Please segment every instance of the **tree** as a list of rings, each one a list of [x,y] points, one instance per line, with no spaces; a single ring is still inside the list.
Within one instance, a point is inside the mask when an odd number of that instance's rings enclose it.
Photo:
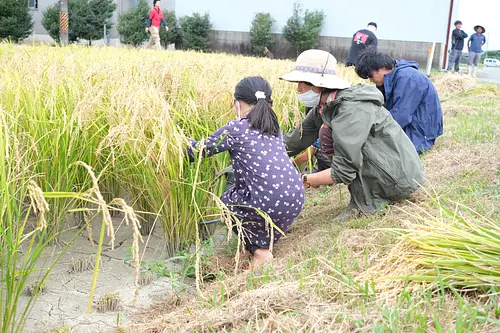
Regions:
[[[122,42],[136,46],[140,45],[148,39],[148,35],[145,30],[145,22],[148,18],[150,9],[149,4],[147,0],[141,0],[136,7],[132,8],[125,13],[119,16],[118,24],[117,29],[122,38]]]
[[[272,42],[272,32],[271,34],[272,27],[275,21],[269,13],[257,13],[254,18],[252,22],[252,26],[250,32],[252,51],[253,55],[262,56],[266,55],[266,51],[270,46]]]
[[[481,61],[484,62],[484,59],[487,58],[499,59],[500,61],[500,50],[492,50],[484,52],[482,56]]]
[[[41,20],[42,25],[50,36],[54,41],[59,42],[60,36],[60,26],[59,21],[60,7],[58,1],[52,5],[46,8],[42,15],[42,22]]]
[[[32,33],[33,25],[32,16],[29,7],[28,1],[24,0],[0,0],[0,40],[9,40],[17,42],[26,38]]]
[[[307,10],[304,12],[299,1],[294,4],[293,15],[288,19],[287,23],[283,29],[283,36],[292,44],[296,51],[297,55],[306,50],[317,47],[318,41],[325,15],[323,11],[311,11]]]
[[[211,27],[210,18],[208,13],[204,14],[203,16],[198,13],[195,13],[191,16],[185,16],[181,18],[181,26],[182,44],[184,49],[204,51],[208,50],[209,46],[209,42],[208,38]]]
[[[111,0],[71,0],[69,4],[69,41],[76,41],[78,38],[88,40],[91,46],[92,40],[103,39],[103,30],[105,24],[107,29],[110,29],[112,25],[109,21],[113,14],[116,8],[116,4]],[[55,35],[55,26],[59,26],[59,15],[55,15],[56,8],[59,13],[59,3],[55,3],[44,11],[42,21],[43,25],[54,40],[58,41],[59,37]],[[145,30],[143,25],[142,30]]]
[[[69,4],[70,20],[69,24],[70,30],[70,40],[78,38],[88,40],[90,46],[93,40],[104,38],[103,37],[103,30],[105,24],[107,29],[111,29],[112,24],[109,21],[113,14],[116,8],[116,4],[111,0],[72,0]]]

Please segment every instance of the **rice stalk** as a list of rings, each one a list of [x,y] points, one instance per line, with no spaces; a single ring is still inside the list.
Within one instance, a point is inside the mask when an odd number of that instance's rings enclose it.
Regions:
[[[409,223],[408,229],[396,230],[400,235],[400,239],[389,255],[378,267],[385,265],[392,274],[387,274],[392,279],[400,279],[434,284],[445,283],[454,288],[458,288],[486,293],[497,289],[500,284],[500,225],[470,208],[458,203],[454,204],[454,209],[449,209],[447,204],[432,199],[432,205],[421,206],[413,205],[420,212],[412,215],[418,217],[418,222]],[[378,268],[374,268],[371,273],[377,272]]]

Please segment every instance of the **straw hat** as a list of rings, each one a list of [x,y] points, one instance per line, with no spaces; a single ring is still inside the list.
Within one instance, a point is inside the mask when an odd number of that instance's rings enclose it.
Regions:
[[[300,54],[296,61],[295,69],[291,72],[280,77],[280,79],[291,82],[307,82],[317,87],[332,89],[344,89],[351,86],[350,82],[340,79],[337,75],[337,62],[334,56],[325,51],[312,49],[313,50],[307,50]]]
[[[482,33],[486,33],[484,32],[486,31],[484,27],[480,25],[476,25],[474,28],[474,31],[478,32],[477,31],[478,28],[482,28]]]

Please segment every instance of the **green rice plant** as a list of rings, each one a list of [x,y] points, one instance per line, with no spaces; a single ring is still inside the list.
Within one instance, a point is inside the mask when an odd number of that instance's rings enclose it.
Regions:
[[[2,92],[5,108],[9,114],[9,122],[15,125],[14,129],[17,138],[21,139],[27,147],[28,160],[32,163],[32,168],[43,191],[53,191],[70,192],[78,188],[83,188],[91,182],[85,170],[69,167],[77,161],[82,160],[92,164],[95,160],[92,147],[93,140],[83,131],[78,126],[74,111],[78,102],[78,96],[82,89],[80,82],[72,77],[64,77],[62,70],[58,66],[46,68],[43,74],[38,75],[21,75],[27,60],[31,58],[31,52],[27,52],[18,59],[12,58],[9,64],[10,75],[6,75]],[[52,235],[62,230],[68,211],[74,207],[75,199],[66,198],[49,201],[49,208],[47,212],[48,230],[48,235]],[[55,53],[48,59],[57,62],[61,54]],[[95,136],[98,130],[94,130],[91,135]]]
[[[118,310],[119,306],[120,306],[121,298],[119,294],[117,293],[110,293],[100,297],[97,303],[97,310],[100,312],[110,312]]]
[[[472,209],[457,203],[453,209],[449,209],[445,203],[432,199],[432,205],[422,206],[415,206],[419,213],[411,215],[418,219],[419,223],[412,223],[408,230],[401,231],[400,245],[404,250],[398,254],[405,261],[417,265],[418,273],[413,275],[401,277],[409,280],[430,282],[435,284],[444,283],[454,288],[470,290],[477,290],[485,293],[496,290],[497,293],[500,285],[500,226],[498,222],[481,215]]]
[[[43,251],[57,234],[47,235],[47,221],[45,215],[49,208],[46,198],[47,196],[35,182],[27,152],[20,150],[21,144],[7,120],[7,114],[0,106],[0,315],[2,319],[0,323],[0,332],[22,332],[28,315],[35,301],[44,289],[44,285],[49,273],[61,256],[79,233],[76,229],[74,235],[66,247],[61,250],[60,254],[51,260],[46,268],[38,268],[37,264]],[[24,309],[18,306],[19,298],[26,292],[30,298]],[[33,228],[29,228],[31,222],[29,218],[32,210],[36,212],[37,220]],[[28,285],[29,278],[35,274],[39,276],[37,281]],[[52,193],[52,198],[65,198],[68,196],[60,193]],[[23,206],[28,197],[31,203],[26,211]],[[74,193],[73,197],[79,196]]]

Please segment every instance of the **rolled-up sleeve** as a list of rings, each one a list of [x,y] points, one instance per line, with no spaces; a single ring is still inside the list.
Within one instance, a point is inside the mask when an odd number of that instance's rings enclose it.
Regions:
[[[341,183],[349,185],[357,176],[363,165],[363,157],[362,150],[366,142],[374,122],[374,113],[372,112],[370,103],[366,103],[366,107],[360,107],[359,103],[354,106],[346,103],[340,107],[337,115],[333,118],[331,123],[332,135],[334,142],[335,155],[332,159],[331,171],[332,177],[336,183]]]

